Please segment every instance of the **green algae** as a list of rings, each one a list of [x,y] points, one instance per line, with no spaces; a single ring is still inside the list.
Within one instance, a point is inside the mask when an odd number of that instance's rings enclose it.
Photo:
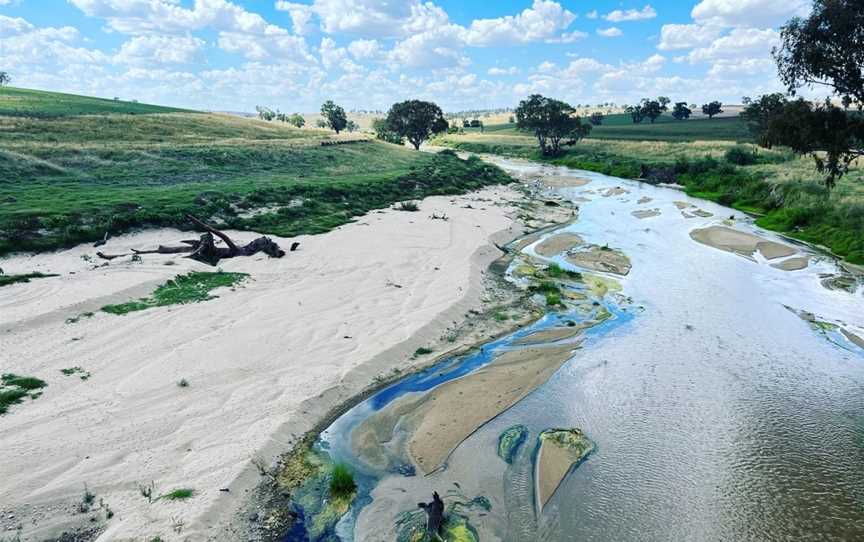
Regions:
[[[511,464],[519,448],[525,441],[528,434],[527,426],[521,425],[515,425],[507,429],[499,436],[497,452],[499,457],[501,457],[506,463]]]

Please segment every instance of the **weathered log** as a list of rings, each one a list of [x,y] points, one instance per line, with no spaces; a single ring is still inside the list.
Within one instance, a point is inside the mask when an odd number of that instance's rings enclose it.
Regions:
[[[433,500],[429,503],[418,503],[418,507],[424,510],[427,515],[427,524],[426,529],[427,533],[433,539],[440,538],[443,533],[444,511],[444,503],[437,492],[433,492]]]
[[[104,235],[103,239],[96,241],[93,245],[94,248],[102,246],[106,244],[109,237],[109,233],[106,231]]]
[[[105,260],[110,260],[108,261],[121,257],[127,256],[131,255],[129,253],[119,254],[106,254],[100,251],[96,253],[97,257],[98,257]]]

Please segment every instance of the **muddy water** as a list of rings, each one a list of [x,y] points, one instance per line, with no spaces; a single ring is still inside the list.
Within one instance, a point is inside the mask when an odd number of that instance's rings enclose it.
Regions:
[[[689,235],[693,229],[722,225],[789,244],[773,234],[756,229],[746,217],[725,207],[689,198],[677,190],[524,162],[497,160],[500,166],[531,179],[546,175],[589,179],[585,186],[549,189],[549,193],[580,202],[580,219],[568,229],[589,243],[621,250],[632,261],[632,271],[621,280],[621,296],[606,295],[602,301],[614,317],[591,329],[574,355],[546,384],[474,433],[451,453],[445,468],[423,477],[407,462],[374,469],[350,444],[353,429],[397,398],[421,393],[487,364],[497,350],[512,348],[513,337],[489,345],[481,352],[407,378],[350,411],[322,435],[321,446],[357,469],[362,497],[336,529],[343,540],[395,540],[396,521],[436,490],[449,499],[487,498],[490,507],[470,513],[471,525],[482,540],[640,541],[695,540],[864,540],[864,351],[847,338],[864,335],[864,292],[860,286],[846,291],[823,287],[825,277],[841,273],[835,261],[796,244],[799,255],[810,256],[810,266],[797,272],[777,269],[758,252],[748,257],[698,243]],[[529,429],[528,443],[549,427],[579,427],[597,444],[593,454],[568,475],[541,513],[534,507],[533,446],[522,446],[509,466],[495,454],[499,434],[518,423]],[[564,254],[542,259],[531,246],[524,249],[527,256],[575,270]],[[539,330],[573,314],[553,314],[534,326]]]

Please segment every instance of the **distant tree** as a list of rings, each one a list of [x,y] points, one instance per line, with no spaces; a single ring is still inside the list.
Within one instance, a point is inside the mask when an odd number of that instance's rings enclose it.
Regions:
[[[359,126],[356,122],[352,120],[348,120],[345,129],[350,133],[352,133],[358,130],[359,130]]]
[[[561,150],[562,139],[567,144],[574,144],[591,132],[591,125],[582,123],[580,118],[574,115],[575,109],[565,102],[545,97],[535,94],[520,102],[516,110],[517,125],[518,129],[533,132],[537,140],[543,155],[552,156],[559,154]]]
[[[389,130],[386,119],[382,118],[377,118],[372,121],[372,128],[375,133],[377,139],[390,143],[400,145],[404,145],[404,138],[398,134]]]
[[[512,114],[510,117],[509,115],[508,123],[513,124],[516,122],[515,119],[515,118]]]
[[[672,112],[672,116],[677,120],[684,120],[689,118],[693,111],[688,107],[686,102],[676,102]]]
[[[11,76],[8,72],[4,71],[0,71],[0,86],[4,86],[10,84],[12,80]]]
[[[478,119],[474,119],[470,121],[470,127],[475,128],[479,128],[482,126],[482,122]]]
[[[744,96],[740,99],[742,100],[742,104],[746,106],[746,105],[750,105],[752,102],[752,98],[748,96]]]
[[[603,113],[599,112],[595,112],[591,114],[589,120],[592,126],[597,126],[602,125],[604,118]]]
[[[718,101],[713,101],[709,103],[702,105],[702,110],[703,114],[707,115],[711,119],[718,114],[723,113],[722,108],[722,103]]]
[[[772,128],[772,123],[778,121],[783,114],[788,103],[788,99],[782,93],[773,93],[764,95],[750,102],[740,114],[741,118],[746,122],[751,133],[758,144],[767,148],[771,148],[779,142],[776,136],[776,130]]]
[[[469,128],[471,125],[468,119],[463,119],[463,124],[462,122],[463,128]]]
[[[668,106],[671,102],[671,99],[665,96],[661,96],[657,98],[657,100],[665,112],[668,108]]]
[[[321,107],[321,116],[325,119],[327,127],[333,130],[338,134],[344,129],[346,128],[348,120],[345,110],[340,106],[336,105],[332,100],[327,100]]]
[[[418,100],[409,100],[392,105],[388,113],[386,121],[389,130],[405,138],[418,150],[423,142],[433,135],[447,130],[448,124],[444,117],[443,112],[437,104],[430,102]]]
[[[324,119],[319,117],[316,121],[316,127],[320,128],[325,129],[329,127],[328,122]]]
[[[288,123],[298,128],[301,128],[305,126],[305,118],[298,113],[294,113],[288,117]]]
[[[667,110],[668,98],[662,97],[656,100],[652,100],[648,98],[643,99],[641,103],[641,112],[643,117],[648,118],[652,125],[660,115]]]
[[[860,109],[864,104],[864,14],[864,6],[860,0],[814,0],[811,15],[806,20],[796,16],[781,28],[781,45],[771,51],[777,64],[780,78],[793,96],[799,87],[818,85],[827,87],[841,97],[846,108],[854,102]]]
[[[625,112],[630,115],[633,123],[635,124],[639,124],[643,121],[645,117],[643,109],[641,105],[642,104],[638,104],[634,106],[628,106],[625,108]]]
[[[256,110],[260,119],[267,121],[272,121],[276,117],[276,113],[266,107],[260,106],[256,106]]]

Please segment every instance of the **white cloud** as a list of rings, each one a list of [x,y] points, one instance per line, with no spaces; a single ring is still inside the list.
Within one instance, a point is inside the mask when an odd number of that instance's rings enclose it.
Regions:
[[[313,12],[311,6],[305,4],[301,4],[290,2],[283,0],[278,0],[275,5],[275,9],[282,11],[287,11],[292,19],[292,24],[294,32],[299,35],[305,35],[311,33],[315,28],[312,22]]]
[[[585,15],[589,19],[596,19],[600,16],[597,10],[592,10]]]
[[[328,33],[342,33],[364,37],[385,38],[405,37],[420,32],[431,30],[436,26],[448,24],[449,20],[445,11],[431,2],[423,3],[417,0],[400,1],[378,0],[315,0],[310,9],[319,17],[322,30]]]
[[[597,34],[604,37],[617,37],[622,35],[623,33],[619,28],[615,27],[611,27],[606,29],[598,29]]]
[[[445,25],[426,32],[417,34],[397,43],[387,55],[387,59],[398,67],[434,69],[469,66],[470,61],[462,52],[461,48],[464,29],[456,25]]]
[[[693,24],[666,24],[661,29],[660,43],[658,45],[658,49],[665,50],[671,50],[690,49],[699,46],[708,44],[720,36],[722,29],[716,26]]]
[[[114,59],[117,62],[135,65],[164,64],[176,64],[189,63],[201,60],[203,49],[205,44],[203,40],[189,36],[169,36],[147,35],[145,36],[136,36],[123,44]]]
[[[487,71],[488,75],[494,76],[515,75],[519,74],[520,72],[519,68],[514,67],[504,68],[494,67]]]
[[[547,39],[545,43],[555,43],[568,44],[583,40],[589,36],[586,32],[575,30],[568,33],[564,33],[557,37]]]
[[[547,0],[534,0],[531,8],[526,9],[514,16],[508,16],[491,19],[478,19],[473,21],[468,29],[466,40],[468,44],[476,46],[505,45],[516,43],[526,43],[554,38],[557,33],[569,27],[576,17],[573,13],[562,7],[559,3]]]
[[[305,40],[301,37],[292,35],[283,29],[274,26],[273,31],[260,35],[237,32],[220,32],[217,42],[220,48],[227,52],[240,54],[247,59],[258,61],[271,58],[283,61],[289,61],[309,63],[315,63],[314,57],[310,54]]]
[[[658,15],[656,11],[651,5],[646,5],[642,10],[630,9],[625,11],[621,10],[615,10],[607,14],[604,18],[609,21],[613,22],[632,21],[645,20],[654,18]]]
[[[74,46],[74,43],[80,40],[80,35],[77,29],[69,26],[59,27],[37,27],[22,18],[13,18],[0,15],[0,51],[2,55],[4,69],[18,68],[29,71],[40,66],[61,65],[73,65],[91,63],[107,63],[111,57],[103,52]]]
[[[708,24],[733,27],[738,26],[758,27],[762,28],[778,26],[794,16],[803,16],[809,13],[811,5],[810,0],[702,0],[693,8],[691,15],[695,21],[701,24]]]
[[[377,40],[355,40],[350,43],[347,48],[349,52],[354,58],[359,60],[376,58],[380,54],[381,46]]]
[[[735,28],[727,35],[713,41],[710,46],[701,48],[695,49],[687,56],[691,63],[730,58],[753,57],[767,57],[772,47],[778,44],[780,37],[778,32],[772,29],[761,30],[750,28]]]
[[[535,69],[539,73],[546,73],[546,74],[554,72],[557,68],[556,64],[549,61],[544,61]]]

